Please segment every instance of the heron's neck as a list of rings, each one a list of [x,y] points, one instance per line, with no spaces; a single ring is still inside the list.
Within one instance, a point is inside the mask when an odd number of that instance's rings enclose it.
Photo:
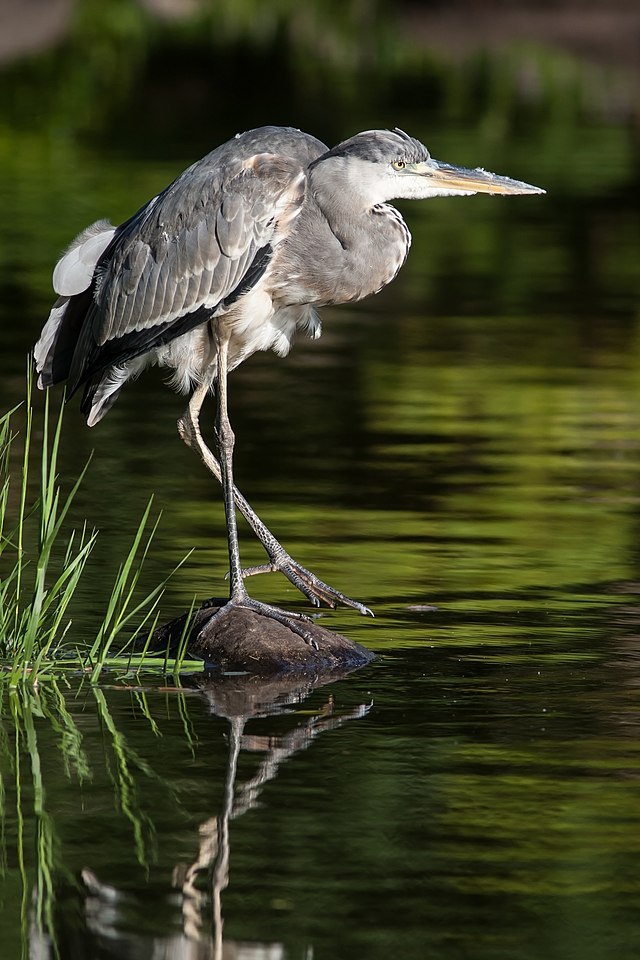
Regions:
[[[327,224],[344,249],[349,249],[363,244],[368,238],[373,239],[371,219],[373,212],[380,207],[374,198],[367,196],[364,191],[358,190],[316,174],[316,170],[312,170],[309,179],[309,188],[313,201],[319,208]]]
[[[341,303],[358,300],[377,292],[393,279],[405,260],[410,244],[410,234],[399,212],[388,204],[366,204],[359,198],[334,187],[324,179],[316,186],[310,177],[307,213],[301,213],[299,227],[292,245],[298,268],[308,280],[310,288],[318,291],[316,303]]]

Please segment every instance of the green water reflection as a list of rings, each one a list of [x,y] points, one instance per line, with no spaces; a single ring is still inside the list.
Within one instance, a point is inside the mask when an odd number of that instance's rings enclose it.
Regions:
[[[194,677],[192,690],[120,689],[48,691],[4,705],[6,742],[2,754],[4,797],[4,944],[9,956],[20,956],[19,915],[34,949],[52,934],[65,957],[140,955],[211,956],[222,929],[226,948],[249,958],[261,943],[282,956],[304,956],[312,947],[319,956],[386,956],[391,949],[412,956],[541,956],[632,956],[638,945],[638,761],[636,684],[617,667],[553,663],[534,649],[527,665],[515,668],[419,650],[409,663],[398,656],[329,687],[262,686],[235,678],[214,682]],[[21,793],[12,788],[20,770]]]
[[[0,407],[7,410],[24,396],[24,360],[50,307],[50,267],[73,235],[99,216],[122,220],[188,164],[239,129],[266,122],[294,123],[331,142],[368,127],[400,125],[426,142],[440,160],[493,169],[546,187],[546,198],[445,200],[402,206],[414,238],[410,258],[395,283],[371,302],[325,312],[322,340],[300,343],[286,360],[257,355],[235,373],[230,386],[239,484],[295,557],[332,584],[374,607],[374,622],[347,611],[325,612],[323,622],[378,652],[373,666],[335,683],[297,691],[207,689],[196,663],[179,692],[157,679],[109,676],[98,689],[75,677],[12,692],[0,687],[0,956],[212,957],[223,935],[225,956],[295,958],[635,958],[640,948],[639,631],[640,376],[637,74],[603,46],[600,64],[539,38],[494,49],[426,44],[405,8],[363,4],[278,4],[259,17],[254,3],[163,24],[134,2],[81,0],[62,38],[38,55],[2,62],[0,92]],[[174,431],[183,404],[152,371],[127,389],[102,425],[90,432],[71,403],[62,440],[61,468],[70,485],[96,449],[69,524],[100,526],[100,539],[66,639],[93,639],[117,569],[152,491],[163,516],[140,586],[147,593],[194,547],[162,600],[166,619],[225,587],[224,519],[219,493]],[[286,582],[275,576],[252,580],[254,595],[301,611],[307,608]],[[243,529],[243,559],[256,564],[263,557]]]

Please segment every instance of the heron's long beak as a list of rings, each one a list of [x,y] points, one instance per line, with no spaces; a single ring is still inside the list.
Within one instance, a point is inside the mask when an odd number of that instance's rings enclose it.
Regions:
[[[413,165],[412,173],[422,176],[434,192],[467,194],[480,193],[503,195],[524,194],[544,194],[545,190],[530,184],[506,177],[497,175],[479,168],[473,170],[441,163],[433,159]]]

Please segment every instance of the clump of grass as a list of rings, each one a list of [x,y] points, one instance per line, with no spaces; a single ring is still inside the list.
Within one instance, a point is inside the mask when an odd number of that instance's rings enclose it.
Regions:
[[[51,413],[48,392],[45,398],[40,459],[39,493],[34,502],[29,504],[31,462],[38,457],[33,450],[32,375],[28,373],[20,478],[16,482],[11,471],[16,435],[11,427],[17,408],[0,417],[0,662],[9,673],[12,685],[26,679],[41,679],[53,669],[75,665],[90,670],[94,682],[107,664],[121,657],[123,650],[132,650],[134,641],[147,629],[149,639],[157,620],[159,602],[168,578],[141,599],[137,599],[137,586],[158,522],[148,531],[152,501],[148,504],[134,537],[129,552],[120,566],[103,618],[93,642],[76,648],[71,658],[65,647],[65,638],[70,625],[69,607],[76,593],[98,534],[84,525],[80,531],[66,532],[65,520],[88,467],[88,463],[68,492],[63,494],[58,477],[58,460],[63,420],[63,406],[55,418]],[[132,627],[133,631],[124,647],[117,644],[125,627]],[[15,514],[12,527],[9,522],[12,507]],[[38,535],[34,538],[30,528],[35,525]],[[127,667],[134,667],[130,652]]]
[[[28,377],[21,474],[16,499],[11,468],[11,452],[16,438],[10,425],[15,409],[0,419],[0,560],[8,571],[0,580],[0,656],[11,663],[13,680],[29,671],[38,673],[44,661],[51,656],[65,632],[65,615],[95,541],[96,534],[84,528],[79,536],[73,531],[69,537],[59,569],[54,573],[52,563],[54,548],[60,541],[63,523],[86,471],[86,466],[66,497],[62,496],[57,479],[57,463],[63,416],[61,410],[51,436],[49,398],[45,399],[42,451],[40,461],[40,493],[35,503],[29,507],[28,500],[33,422],[33,408],[31,402],[32,377]],[[38,533],[33,558],[27,547],[27,521],[33,518],[37,522]],[[10,505],[17,499],[17,516],[13,529],[6,531]]]

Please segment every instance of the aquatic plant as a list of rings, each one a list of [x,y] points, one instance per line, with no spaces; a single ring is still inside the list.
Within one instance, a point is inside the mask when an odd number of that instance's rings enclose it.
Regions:
[[[158,605],[169,576],[140,599],[138,589],[141,572],[160,518],[150,525],[152,499],[148,502],[128,552],[118,570],[101,622],[93,641],[68,643],[67,634],[72,622],[69,610],[96,542],[97,532],[85,523],[80,530],[68,531],[65,520],[88,467],[88,461],[67,493],[63,491],[58,474],[58,460],[64,407],[53,417],[48,393],[45,397],[42,424],[42,443],[36,451],[33,436],[32,373],[28,371],[21,456],[15,451],[17,435],[11,426],[18,407],[0,417],[0,663],[9,674],[11,686],[27,679],[41,679],[54,668],[83,667],[95,682],[107,663],[128,667],[151,664],[147,655],[151,635],[157,621]],[[39,490],[32,502],[31,479],[33,461],[39,459]],[[135,643],[147,630],[147,642],[134,660]],[[125,644],[120,643],[124,628],[131,628]],[[16,460],[21,466],[18,480],[14,468]],[[152,663],[169,667],[166,658]],[[127,650],[128,660],[121,659]]]

